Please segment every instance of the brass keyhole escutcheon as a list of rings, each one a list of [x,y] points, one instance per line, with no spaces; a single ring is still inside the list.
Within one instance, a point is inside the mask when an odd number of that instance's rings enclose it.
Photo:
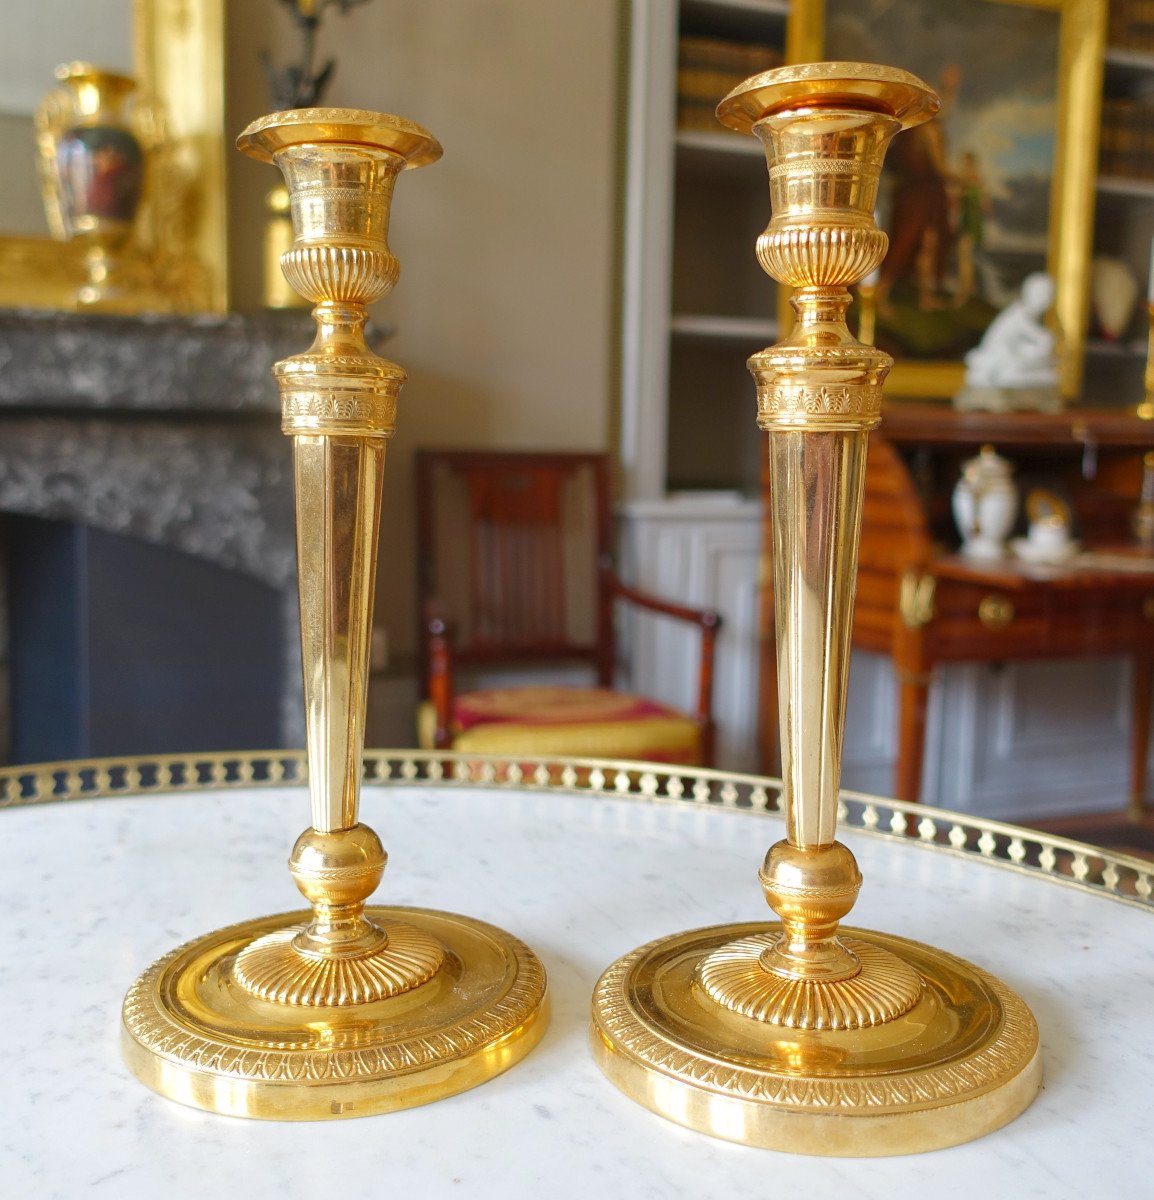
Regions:
[[[1013,604],[1007,597],[994,594],[983,598],[978,607],[978,618],[984,628],[994,631],[998,631],[1006,628],[1012,623],[1015,613]]]

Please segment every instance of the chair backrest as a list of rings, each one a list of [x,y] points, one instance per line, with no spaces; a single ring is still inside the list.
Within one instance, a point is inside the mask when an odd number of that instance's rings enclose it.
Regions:
[[[606,604],[601,593],[599,563],[608,561],[612,537],[608,458],[603,454],[418,450],[416,460],[420,645],[424,650],[426,618],[432,603],[453,628],[454,659],[463,666],[551,659],[583,660],[598,665],[604,652]]]

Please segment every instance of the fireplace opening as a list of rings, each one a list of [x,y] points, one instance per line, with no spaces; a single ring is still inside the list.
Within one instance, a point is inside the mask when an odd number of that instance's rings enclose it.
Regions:
[[[6,721],[0,722],[6,760],[13,763],[204,750],[237,750],[284,745],[282,711],[288,661],[283,592],[248,574],[167,546],[81,524],[10,514],[0,524],[4,570]]]

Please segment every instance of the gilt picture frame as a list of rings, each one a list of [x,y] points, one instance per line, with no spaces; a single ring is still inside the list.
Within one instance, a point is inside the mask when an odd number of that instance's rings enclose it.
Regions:
[[[1059,336],[1061,394],[1071,400],[1080,393],[1086,332],[1107,0],[869,0],[792,0],[786,57],[793,62],[840,58],[882,62],[914,71],[943,94],[943,114],[928,126],[925,145],[911,144],[909,163],[894,162],[883,189],[878,218],[891,237],[891,250],[875,284],[877,342],[896,356],[886,392],[895,397],[941,398],[954,396],[964,383],[964,352],[976,344],[989,321],[1012,298],[1025,275],[1044,268],[1056,281],[1056,301],[1050,318]]]

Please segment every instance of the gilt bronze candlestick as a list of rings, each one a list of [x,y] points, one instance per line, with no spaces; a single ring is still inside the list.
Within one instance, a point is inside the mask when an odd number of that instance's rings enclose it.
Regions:
[[[845,704],[867,434],[880,420],[881,388],[893,360],[852,338],[843,320],[851,286],[881,264],[888,243],[873,216],[883,156],[892,136],[933,116],[938,99],[920,80],[900,70],[857,63],[819,63],[777,69],[744,82],[723,100],[717,112],[724,125],[760,136],[767,150],[773,218],[756,246],[760,263],[777,280],[795,288],[796,326],[787,340],[749,359],[757,384],[760,427],[768,432],[781,739],[787,839],[771,847],[760,874],[762,889],[781,923],[752,922],[675,934],[640,948],[612,965],[598,983],[593,1000],[592,1045],[600,1066],[619,1088],[657,1113],[692,1128],[738,1142],[804,1153],[851,1156],[897,1154],[956,1144],[999,1127],[1026,1108],[1041,1082],[1037,1027],[1025,1003],[998,980],[943,951],[888,935],[838,929],[863,882],[851,851],[835,840]]]
[[[310,350],[276,364],[284,431],[293,438],[301,624],[312,825],[296,842],[288,868],[313,911],[261,918],[209,934],[161,958],[129,990],[123,1014],[125,1057],[137,1077],[169,1098],[229,1115],[291,1119],[358,1116],[426,1103],[473,1086],[512,1066],[536,1044],[546,1023],[545,975],[533,952],[508,933],[471,918],[423,909],[366,907],[388,857],[375,833],[358,821],[369,650],[386,439],[392,435],[403,369],[372,354],[364,341],[365,306],[388,292],[400,270],[386,243],[392,191],[400,170],[434,162],[442,149],[427,131],[395,116],[354,110],[304,109],[274,114],[247,127],[237,144],[246,154],[281,167],[291,196],[295,241],[281,259],[286,278],[314,304],[317,336]]]

